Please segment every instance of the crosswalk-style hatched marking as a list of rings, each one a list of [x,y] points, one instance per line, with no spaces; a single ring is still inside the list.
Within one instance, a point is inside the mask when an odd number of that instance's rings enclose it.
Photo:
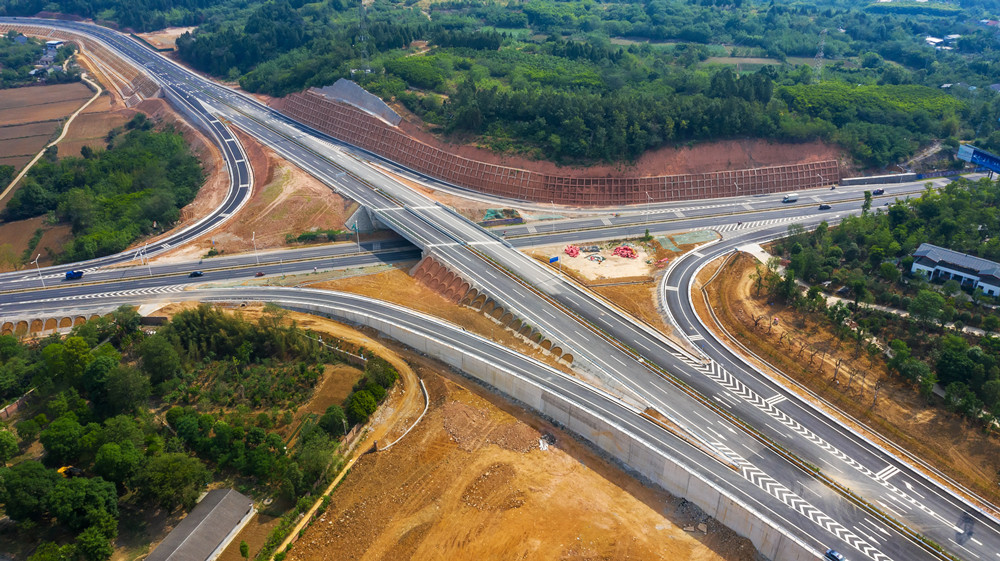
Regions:
[[[882,477],[824,440],[776,407],[777,403],[770,402],[738,380],[713,360],[706,364],[695,360],[682,353],[672,352],[673,356],[704,374],[730,392],[756,407],[774,419],[877,483],[900,498],[906,501],[926,514],[950,526],[948,521],[922,503],[888,481],[889,477]]]
[[[717,441],[710,441],[711,445],[715,447],[739,468],[740,474],[751,483],[777,499],[811,521],[850,545],[874,561],[892,561],[889,557],[867,542],[862,538],[780,483],[723,444]]]
[[[796,222],[808,220],[813,216],[802,216],[798,217],[787,217],[756,221],[744,222],[741,224],[732,223],[724,224],[712,229],[718,232],[726,232],[730,231],[761,228],[783,223]]]
[[[41,275],[43,279],[47,279],[64,278],[65,274],[63,273],[54,273],[50,274]],[[19,280],[23,281],[38,280],[39,276],[37,274],[33,275],[26,275]],[[98,267],[92,267],[88,268],[80,269],[86,274],[91,273],[98,270]]]
[[[44,302],[69,301],[102,298],[112,298],[126,296],[137,296],[172,293],[184,291],[185,285],[169,285],[167,286],[161,286],[110,292],[104,293],[92,293],[44,299],[32,301],[40,303]]]

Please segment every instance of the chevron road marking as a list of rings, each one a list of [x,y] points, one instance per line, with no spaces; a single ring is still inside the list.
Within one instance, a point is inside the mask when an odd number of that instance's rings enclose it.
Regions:
[[[695,360],[681,353],[671,352],[673,356],[700,372],[720,385],[730,393],[749,403],[812,443],[881,485],[893,494],[919,509],[926,514],[946,524],[951,524],[940,515],[899,488],[888,482],[888,477],[881,478],[874,472],[841,451],[777,408],[770,402],[745,385],[713,360],[706,364]],[[890,473],[889,477],[896,474],[898,471]]]
[[[859,536],[830,517],[801,497],[740,456],[722,443],[709,441],[711,445],[715,447],[735,465],[739,468],[740,474],[751,483],[777,499],[822,528],[859,551],[867,557],[875,561],[891,561],[889,557]]]
[[[126,296],[136,296],[156,294],[162,294],[182,292],[186,285],[169,285],[165,286],[161,286],[102,293],[93,293],[36,300],[26,301],[21,303],[40,303],[62,301],[71,301],[104,298],[112,298]]]

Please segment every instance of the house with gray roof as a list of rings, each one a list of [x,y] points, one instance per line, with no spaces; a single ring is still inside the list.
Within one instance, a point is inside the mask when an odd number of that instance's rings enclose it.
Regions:
[[[910,271],[915,274],[922,274],[929,279],[956,280],[964,287],[981,290],[985,294],[992,296],[1000,296],[1000,264],[991,261],[926,243],[922,243],[913,254],[914,261]]]
[[[167,536],[154,551],[149,554],[145,561],[212,561],[218,557],[252,517],[254,509],[251,499],[232,489],[216,489],[208,493],[195,507]]]

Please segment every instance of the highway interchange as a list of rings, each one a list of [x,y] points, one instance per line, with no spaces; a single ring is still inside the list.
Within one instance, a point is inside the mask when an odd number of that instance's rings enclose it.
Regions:
[[[575,366],[600,379],[618,396],[616,417],[641,429],[642,419],[625,411],[649,405],[687,429],[690,436],[729,460],[739,471],[702,459],[687,464],[750,500],[760,512],[820,552],[833,545],[855,559],[917,559],[938,557],[900,534],[894,526],[793,464],[796,459],[818,467],[837,484],[848,487],[871,505],[939,544],[958,559],[988,559],[1000,551],[999,524],[893,457],[804,403],[715,341],[692,314],[688,286],[700,265],[743,244],[779,237],[793,220],[809,225],[857,210],[857,189],[808,193],[812,202],[842,200],[831,211],[817,212],[815,204],[783,207],[772,197],[641,207],[619,216],[583,217],[542,226],[508,228],[506,240],[387,177],[362,159],[365,155],[333,142],[251,100],[196,76],[115,32],[74,23],[44,22],[87,31],[148,70],[165,88],[171,100],[212,128],[231,166],[233,184],[226,208],[213,214],[215,221],[225,220],[243,202],[253,180],[238,142],[218,116],[234,124],[343,194],[365,205],[413,245],[397,241],[381,242],[375,254],[348,244],[287,254],[250,255],[200,264],[157,265],[128,269],[105,269],[89,273],[82,284],[58,283],[60,287],[29,295],[22,293],[59,274],[53,271],[0,275],[0,317],[12,317],[92,301],[105,305],[165,298],[194,282],[247,278],[259,270],[269,274],[307,273],[314,267],[339,267],[415,258],[420,252],[430,253],[572,354]],[[671,316],[705,356],[693,356],[515,249],[524,246],[635,235],[647,227],[654,233],[713,227],[726,233],[726,239],[677,261],[664,279],[664,294]],[[349,297],[289,289],[240,287],[184,292],[184,298],[277,301]],[[678,440],[659,433],[655,441],[685,458],[699,456]],[[390,305],[369,301],[364,306],[417,323],[427,321]],[[567,386],[552,385],[552,390],[592,401]],[[468,342],[469,353],[485,353],[490,344]],[[205,279],[187,279],[187,270],[206,269]],[[170,237],[171,247],[194,235]],[[127,261],[135,256],[123,255],[108,261]],[[524,376],[539,368],[524,365]]]

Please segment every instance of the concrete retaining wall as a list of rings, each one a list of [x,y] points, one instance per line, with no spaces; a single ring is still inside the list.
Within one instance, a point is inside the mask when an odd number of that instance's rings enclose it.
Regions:
[[[820,554],[778,527],[761,514],[714,483],[689,470],[683,463],[654,448],[648,443],[617,425],[607,422],[563,397],[546,392],[529,380],[443,343],[426,339],[422,335],[388,322],[359,313],[338,311],[334,316],[339,319],[373,328],[381,333],[458,369],[524,404],[565,427],[672,494],[686,499],[740,535],[748,538],[763,556],[776,561],[815,561]],[[292,309],[330,317],[329,309],[316,306],[296,305]]]

